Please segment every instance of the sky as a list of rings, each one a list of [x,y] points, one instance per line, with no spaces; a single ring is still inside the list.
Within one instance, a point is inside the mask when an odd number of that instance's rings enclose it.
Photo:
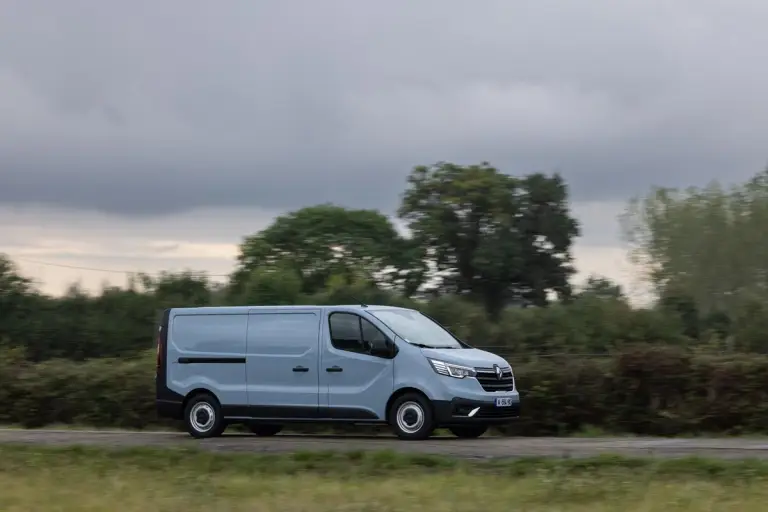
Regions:
[[[466,164],[487,161],[510,174],[560,172],[569,184],[572,212],[583,225],[574,249],[578,281],[595,272],[619,281],[633,297],[645,292],[636,269],[628,263],[617,220],[628,200],[655,185],[681,187],[744,180],[768,164],[768,67],[768,3],[761,0],[589,0],[496,1],[249,0],[207,1],[3,0],[0,32],[0,248],[48,293],[61,293],[74,281],[96,292],[104,282],[122,285],[127,271],[198,270],[224,276],[232,269],[241,238],[264,228],[277,214],[324,202],[394,213],[412,166],[445,161]]]

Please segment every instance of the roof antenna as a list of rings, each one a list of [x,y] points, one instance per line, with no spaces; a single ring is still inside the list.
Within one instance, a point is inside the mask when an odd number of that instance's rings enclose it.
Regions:
[[[355,297],[352,296],[351,298],[352,298],[362,306],[360,307],[367,307],[369,306]]]

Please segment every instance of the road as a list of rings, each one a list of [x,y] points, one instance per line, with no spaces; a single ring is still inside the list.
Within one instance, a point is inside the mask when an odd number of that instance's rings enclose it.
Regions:
[[[21,443],[43,445],[94,445],[107,447],[168,446],[194,447],[217,452],[281,453],[301,451],[335,450],[339,451],[362,450],[391,450],[400,452],[434,454],[473,459],[508,458],[529,456],[580,457],[604,454],[619,454],[629,456],[654,456],[675,457],[694,456],[728,458],[768,458],[768,440],[742,439],[674,439],[652,438],[507,438],[489,437],[471,440],[461,440],[453,438],[438,438],[417,442],[408,442],[386,437],[280,435],[270,438],[260,438],[250,435],[229,434],[216,439],[196,440],[183,433],[106,431],[0,429],[0,443]]]

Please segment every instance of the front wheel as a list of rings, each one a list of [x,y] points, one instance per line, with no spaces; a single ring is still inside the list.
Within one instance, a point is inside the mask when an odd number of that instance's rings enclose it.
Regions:
[[[463,438],[477,438],[483,435],[488,429],[488,425],[469,425],[465,426],[459,426],[453,427],[449,429],[456,437]]]
[[[434,430],[434,419],[431,405],[427,399],[421,395],[414,393],[408,393],[395,400],[391,407],[390,414],[390,422],[396,434],[400,439],[407,440],[421,440],[426,439],[431,435]]]
[[[253,434],[264,437],[269,436],[273,436],[277,434],[284,428],[280,425],[262,424],[255,423],[249,425],[249,428]]]

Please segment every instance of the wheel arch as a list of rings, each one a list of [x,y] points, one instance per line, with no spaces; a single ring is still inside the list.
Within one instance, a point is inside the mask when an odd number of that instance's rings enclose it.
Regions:
[[[410,393],[420,394],[428,403],[432,413],[434,414],[434,406],[431,399],[429,397],[424,391],[415,387],[407,386],[396,390],[390,397],[387,402],[385,412],[386,423],[391,424],[391,412],[392,404],[400,397]]]
[[[210,390],[206,388],[197,388],[187,393],[182,403],[182,414],[186,414],[187,405],[191,399],[195,397],[200,395],[205,394],[212,396],[217,402],[220,407],[221,405],[221,401],[215,393]]]

